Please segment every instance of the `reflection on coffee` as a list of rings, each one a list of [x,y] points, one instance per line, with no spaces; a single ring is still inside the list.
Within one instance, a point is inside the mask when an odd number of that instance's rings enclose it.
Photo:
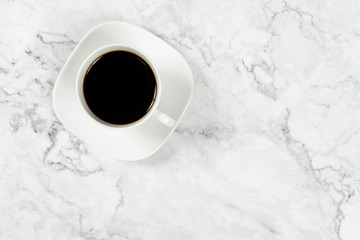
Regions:
[[[83,90],[85,100],[90,110],[100,119],[108,123],[121,125],[133,123],[145,116],[152,106],[155,100],[157,88],[155,76],[150,66],[142,58],[135,54],[127,51],[113,51],[102,55],[95,60],[89,67],[84,77]]]

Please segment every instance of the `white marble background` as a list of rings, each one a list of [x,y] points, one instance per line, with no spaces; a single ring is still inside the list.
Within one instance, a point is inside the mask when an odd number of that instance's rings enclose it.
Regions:
[[[222,1],[218,0],[174,1],[94,1],[80,1],[0,0],[0,239],[45,239],[178,240],[182,239],[211,240],[215,239],[258,240],[360,240],[360,2],[356,0],[294,0]],[[93,149],[68,132],[54,115],[51,99],[53,85],[62,66],[80,39],[94,26],[107,20],[123,20],[139,25],[153,32],[171,44],[183,54],[193,69],[195,84],[193,99],[188,110],[176,131],[165,145],[149,159],[138,162],[118,162]]]

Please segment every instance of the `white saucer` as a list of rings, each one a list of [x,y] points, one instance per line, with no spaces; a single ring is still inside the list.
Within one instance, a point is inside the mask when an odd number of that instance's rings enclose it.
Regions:
[[[128,23],[120,22],[109,22],[97,26],[90,31],[79,43],[65,64],[59,75],[54,87],[53,94],[53,104],[55,113],[64,126],[75,135],[87,143],[109,155],[117,159],[133,161],[143,159],[153,154],[163,145],[174,130],[185,111],[189,103],[191,97],[193,86],[192,74],[189,66],[181,54],[168,44],[153,34],[137,26]],[[82,106],[77,98],[76,91],[76,76],[81,65],[88,56],[97,49],[110,44],[123,44],[140,50],[151,58],[155,66],[162,81],[162,89],[158,109],[173,118],[176,122],[174,126],[170,128],[152,118],[139,125],[128,128],[108,128],[96,123],[83,111]]]

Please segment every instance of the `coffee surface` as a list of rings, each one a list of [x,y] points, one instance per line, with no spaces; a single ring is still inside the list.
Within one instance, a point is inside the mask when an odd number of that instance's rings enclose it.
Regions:
[[[113,124],[129,124],[135,122],[143,117],[151,108],[155,99],[156,93],[156,81],[154,73],[148,64],[140,57],[133,53],[126,51],[112,51],[101,56],[90,65],[84,78],[83,90],[85,101],[92,112],[99,118],[106,122]]]

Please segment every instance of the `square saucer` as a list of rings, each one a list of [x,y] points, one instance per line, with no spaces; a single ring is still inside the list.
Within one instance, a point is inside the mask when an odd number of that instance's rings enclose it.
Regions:
[[[60,121],[68,130],[88,144],[112,157],[123,160],[133,161],[146,158],[153,154],[164,144],[176,127],[188,106],[193,91],[193,80],[191,70],[184,57],[169,44],[143,28],[124,22],[107,22],[97,26],[87,33],[77,46],[63,67],[56,81],[53,91],[53,104],[55,113]],[[175,123],[173,127],[168,127],[151,117],[146,121],[133,127],[125,128],[109,128],[95,122],[84,110],[78,98],[76,91],[76,77],[81,66],[88,56],[98,49],[111,44],[124,45],[138,49],[151,58],[161,80],[162,88],[158,109],[174,119]]]

